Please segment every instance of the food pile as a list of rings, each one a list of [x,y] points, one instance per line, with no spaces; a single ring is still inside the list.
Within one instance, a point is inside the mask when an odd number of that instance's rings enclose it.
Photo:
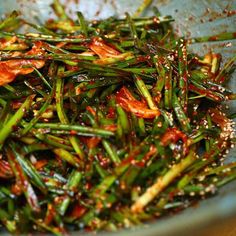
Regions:
[[[36,25],[22,19],[15,11],[0,23],[0,217],[1,225],[11,233],[48,232],[59,235],[76,230],[96,231],[101,230],[113,231],[150,222],[159,217],[175,213],[217,192],[220,187],[236,178],[236,163],[223,164],[226,155],[235,142],[233,118],[236,116],[230,111],[225,112],[225,106],[222,102],[235,99],[235,93],[226,86],[234,67],[235,56],[221,67],[221,54],[209,53],[203,57],[190,53],[187,48],[189,43],[206,40],[211,37],[192,39],[178,38],[174,33],[171,26],[173,18],[169,16],[161,16],[156,8],[153,17],[131,17],[128,13],[124,19],[109,18],[105,20],[86,21],[79,11],[75,20],[68,17],[59,1],[54,1],[52,6],[58,18],[49,20],[43,25]],[[38,31],[29,33],[21,34],[16,31],[23,25]],[[227,33],[225,37],[235,37],[234,33]],[[225,39],[223,34],[213,38]]]

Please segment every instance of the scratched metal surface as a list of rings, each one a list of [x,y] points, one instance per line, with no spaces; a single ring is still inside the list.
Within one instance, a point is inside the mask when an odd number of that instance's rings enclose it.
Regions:
[[[197,207],[190,208],[174,216],[161,219],[155,222],[148,227],[143,228],[133,231],[120,231],[119,235],[152,236],[183,235],[199,235],[207,227],[213,227],[224,222],[229,218],[236,217],[236,181],[234,181],[224,187],[220,190],[219,194],[211,198],[201,201]],[[236,32],[236,14],[229,15],[229,11],[236,11],[236,0],[154,0],[152,6],[156,5],[162,14],[172,15],[176,20],[173,25],[177,33],[187,37],[194,36],[192,37],[211,35],[223,32]],[[67,11],[74,18],[73,12],[78,10],[82,11],[87,19],[102,18],[113,16],[122,17],[126,11],[132,14],[143,0],[62,0],[62,2],[67,2]],[[37,16],[42,22],[46,19],[54,17],[52,12],[49,6],[52,0],[36,0],[32,1],[26,0],[0,0],[0,16],[7,12],[14,10],[21,10],[25,18],[35,22],[34,16]],[[219,52],[223,55],[224,60],[228,58],[236,55],[236,40],[231,41],[194,44],[188,49],[200,54],[204,54],[211,50]],[[236,74],[235,72],[229,86],[232,90],[236,91]],[[236,148],[229,153],[229,160],[236,161]],[[235,101],[230,107],[235,111],[236,109]],[[144,13],[150,15],[150,10]],[[108,235],[106,232],[101,235]]]

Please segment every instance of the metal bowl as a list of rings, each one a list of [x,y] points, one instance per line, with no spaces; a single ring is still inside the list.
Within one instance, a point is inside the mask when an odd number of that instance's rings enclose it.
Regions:
[[[160,236],[175,235],[207,235],[206,230],[216,229],[214,232],[221,230],[228,220],[236,219],[236,181],[234,181],[220,189],[218,194],[210,198],[200,201],[198,206],[187,209],[175,215],[166,217],[158,220],[148,226],[133,230],[122,230],[115,234],[131,236],[156,235]],[[236,23],[236,14],[229,14],[229,10],[236,10],[236,0],[157,0],[152,3],[153,6],[157,6],[160,11],[163,15],[172,15],[175,19],[174,28],[178,34],[189,37],[190,35],[194,37],[212,35],[223,32],[234,32]],[[87,19],[104,18],[114,15],[120,18],[126,12],[132,13],[143,0],[78,0],[65,0],[68,12],[73,18],[73,13],[78,10],[82,11]],[[31,21],[35,21],[35,16],[43,22],[46,19],[54,17],[49,6],[53,0],[36,0],[32,1],[26,0],[1,0],[0,9],[0,15],[15,10],[20,10],[25,18]],[[202,55],[211,50],[222,54],[224,60],[235,55],[236,51],[236,40],[230,41],[194,44],[188,49],[194,52]],[[236,148],[229,153],[227,161],[236,161]],[[236,91],[236,74],[235,72],[229,86],[234,91]],[[231,101],[230,108],[236,110],[236,103]],[[102,232],[101,235],[112,235],[114,234]],[[228,235],[236,235],[236,229]],[[150,15],[152,11],[146,11],[145,14]],[[220,232],[219,235],[224,235]]]

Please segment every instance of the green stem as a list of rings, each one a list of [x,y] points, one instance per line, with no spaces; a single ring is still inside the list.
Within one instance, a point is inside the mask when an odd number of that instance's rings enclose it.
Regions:
[[[0,131],[0,150],[2,149],[3,145],[3,144],[6,139],[14,129],[21,120],[25,114],[30,108],[30,106],[34,97],[35,96],[29,96],[24,102],[21,106],[17,111],[4,126]]]
[[[146,205],[147,205],[155,198],[171,183],[189,166],[196,160],[196,155],[195,153],[192,149],[187,156],[178,163],[172,166],[170,170],[163,176],[158,178],[155,183],[146,190],[145,193],[140,196],[135,202],[132,206],[131,209],[134,213],[141,212]]]

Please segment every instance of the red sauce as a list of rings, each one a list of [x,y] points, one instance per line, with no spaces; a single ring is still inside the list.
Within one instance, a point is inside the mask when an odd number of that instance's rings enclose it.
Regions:
[[[131,152],[127,158],[123,159],[121,163],[120,164],[121,168],[122,166],[126,166],[128,164],[133,164],[131,163],[136,164],[132,162],[135,161],[136,156],[140,153],[140,150],[135,150]]]
[[[48,208],[46,218],[45,216],[44,223],[47,225],[49,225],[53,220],[56,214],[56,212],[53,206],[51,205],[53,204],[48,204]]]
[[[115,109],[113,107],[109,107],[108,111],[107,118],[115,118],[116,114]]]
[[[216,36],[211,36],[210,38],[209,36],[209,41],[217,41],[218,39],[218,37]]]
[[[74,206],[74,207],[70,215],[71,215],[71,217],[78,219],[84,215],[86,213],[87,209],[83,206],[78,203]]]
[[[141,167],[145,167],[145,166],[148,161],[157,151],[156,147],[153,145],[152,146],[151,144],[150,149],[145,155],[142,159],[141,161],[137,161],[136,160],[135,165]]]
[[[101,139],[102,138],[96,137],[91,137],[90,139],[89,137],[86,141],[88,148],[90,149],[94,148],[100,143]]]
[[[71,130],[70,133],[72,135],[76,135],[78,133],[74,130]]]

